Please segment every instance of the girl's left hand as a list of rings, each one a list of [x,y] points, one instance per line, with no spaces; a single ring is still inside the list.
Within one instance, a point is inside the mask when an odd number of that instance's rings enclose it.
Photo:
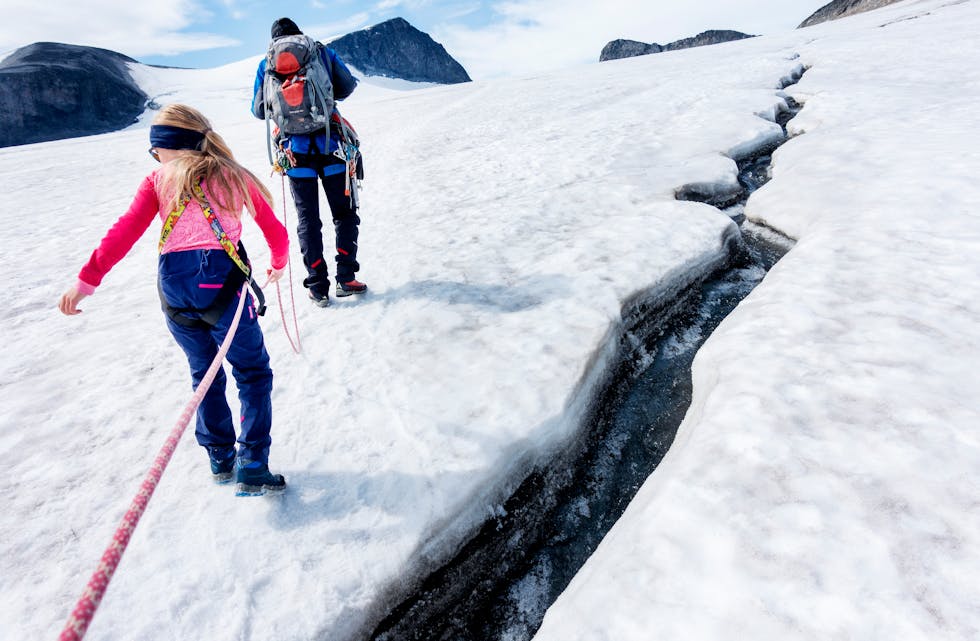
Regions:
[[[284,276],[285,270],[272,268],[272,269],[267,270],[268,279],[266,284],[270,284],[274,283],[278,281]]]
[[[58,307],[60,311],[66,315],[76,315],[83,312],[77,308],[78,303],[88,296],[78,291],[77,286],[73,286],[61,296]]]

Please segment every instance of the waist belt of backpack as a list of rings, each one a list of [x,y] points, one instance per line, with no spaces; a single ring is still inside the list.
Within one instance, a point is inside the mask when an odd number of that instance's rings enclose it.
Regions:
[[[169,318],[181,326],[211,328],[218,322],[239,289],[247,280],[258,302],[257,315],[264,315],[266,308],[264,294],[252,277],[248,257],[243,244],[239,241],[237,249],[231,242],[213,211],[199,182],[193,186],[195,193],[202,202],[202,211],[219,243],[238,268],[230,270],[222,286],[212,304],[206,309],[190,308],[174,308],[168,304],[158,280],[158,289],[163,309]],[[166,241],[190,201],[190,197],[185,197],[168,216],[162,229],[158,248],[161,252]],[[186,316],[190,313],[197,314],[197,318]]]

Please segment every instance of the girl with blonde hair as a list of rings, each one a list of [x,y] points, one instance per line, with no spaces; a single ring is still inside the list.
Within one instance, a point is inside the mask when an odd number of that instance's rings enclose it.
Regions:
[[[62,295],[58,308],[66,315],[79,314],[78,303],[93,292],[113,266],[122,259],[158,216],[163,224],[159,241],[158,286],[168,328],[188,358],[194,390],[200,383],[226,335],[237,309],[232,302],[252,273],[241,241],[243,208],[251,214],[263,234],[271,252],[270,283],[281,279],[288,257],[288,234],[271,209],[271,194],[253,174],[238,163],[225,142],[200,112],[185,105],[173,104],[162,108],[150,129],[150,155],[161,164],[142,181],[128,210],[116,221],[81,270],[76,284]],[[257,495],[286,488],[283,476],[268,471],[271,422],[271,393],[273,376],[251,293],[227,356],[238,386],[242,417],[237,453],[235,428],[225,394],[226,376],[221,368],[197,411],[196,438],[209,454],[212,476],[217,483],[229,483],[235,475],[240,495]]]

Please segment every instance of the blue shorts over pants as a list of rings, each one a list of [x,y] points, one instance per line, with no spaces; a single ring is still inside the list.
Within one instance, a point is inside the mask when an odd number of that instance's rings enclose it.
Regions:
[[[271,441],[271,394],[273,375],[251,294],[247,294],[248,299],[233,340],[226,356],[237,384],[241,406],[241,432],[237,439],[239,458],[267,463]],[[222,249],[181,251],[162,254],[159,258],[159,289],[170,307],[206,309],[215,298],[229,271],[238,268]],[[237,295],[212,328],[182,326],[167,317],[168,329],[187,356],[194,391],[205,375],[232,323],[238,302]],[[198,443],[208,449],[231,450],[235,447],[236,435],[230,408],[226,398],[226,375],[222,366],[197,410],[196,438]],[[195,314],[184,314],[192,319]]]

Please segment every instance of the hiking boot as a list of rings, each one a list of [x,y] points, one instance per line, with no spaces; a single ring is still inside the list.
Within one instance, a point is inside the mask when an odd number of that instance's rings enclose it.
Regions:
[[[345,283],[337,282],[336,287],[336,297],[344,297],[356,294],[364,294],[367,290],[367,285],[356,280],[352,280]]]
[[[236,453],[234,448],[210,447],[208,450],[213,481],[217,484],[227,484],[231,482],[233,473],[235,466],[235,457]]]
[[[309,290],[309,297],[313,302],[316,305],[322,308],[329,307],[329,294],[321,294],[317,293],[312,290]]]
[[[257,461],[250,461],[246,459],[239,459],[237,467],[237,480],[238,486],[236,496],[260,496],[268,492],[281,492],[285,490],[286,484],[283,475],[270,473],[268,464]]]

